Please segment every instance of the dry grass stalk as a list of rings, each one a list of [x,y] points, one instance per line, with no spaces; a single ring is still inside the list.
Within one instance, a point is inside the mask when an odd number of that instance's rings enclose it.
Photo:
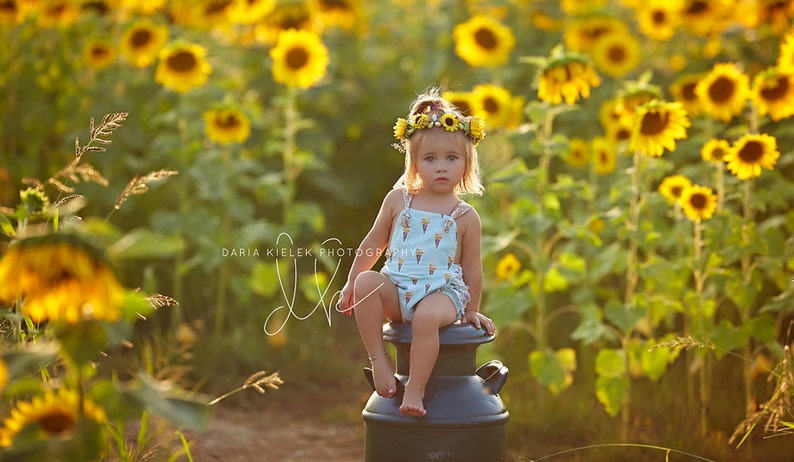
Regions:
[[[649,351],[664,347],[671,348],[678,348],[686,350],[697,348],[704,348],[715,349],[715,346],[710,339],[699,340],[690,335],[683,337],[677,337],[660,343],[650,348]]]
[[[249,388],[254,388],[261,394],[265,394],[268,389],[276,390],[283,384],[283,380],[280,377],[278,372],[274,372],[271,374],[263,370],[253,374],[246,379],[241,387],[226,393],[214,399],[207,404],[211,406],[236,393]]]
[[[148,184],[155,181],[172,176],[177,175],[178,171],[161,170],[152,172],[144,176],[136,176],[130,181],[115,202],[114,209],[119,210],[123,202],[130,196],[142,194],[148,191]]]
[[[175,299],[169,296],[154,293],[146,296],[145,299],[153,308],[157,309],[170,306],[178,306],[179,302]]]
[[[729,440],[731,446],[739,437],[738,448],[753,429],[765,418],[764,433],[773,433],[780,435],[794,433],[791,421],[794,417],[794,357],[788,344],[784,349],[783,359],[770,376],[770,380],[776,378],[777,382],[774,392],[769,401],[761,406],[759,410],[748,414],[745,418],[737,427]]]
[[[106,145],[111,143],[110,139],[103,138],[110,136],[116,128],[120,127],[130,113],[124,112],[114,113],[105,114],[100,124],[95,126],[95,120],[92,116],[90,119],[89,133],[90,139],[86,145],[80,147],[79,138],[75,138],[75,159],[73,163],[79,163],[82,155],[88,152],[103,152],[107,150],[102,146],[97,146],[95,143]]]

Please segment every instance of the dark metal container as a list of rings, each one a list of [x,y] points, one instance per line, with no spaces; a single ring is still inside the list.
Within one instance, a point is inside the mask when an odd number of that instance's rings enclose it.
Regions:
[[[492,341],[494,337],[470,325],[455,324],[441,329],[439,333],[440,347],[438,359],[426,387],[424,401],[427,415],[420,418],[404,415],[399,411],[404,387],[408,380],[410,351],[412,333],[410,323],[387,323],[384,327],[384,340],[395,345],[398,392],[394,397],[384,398],[373,392],[362,413],[366,429],[365,462],[422,462],[426,461],[483,462],[506,461],[506,425],[509,415],[499,393],[507,378],[508,370],[500,361],[490,361],[476,369],[476,350],[479,345]],[[368,379],[372,385],[371,370],[365,370]]]

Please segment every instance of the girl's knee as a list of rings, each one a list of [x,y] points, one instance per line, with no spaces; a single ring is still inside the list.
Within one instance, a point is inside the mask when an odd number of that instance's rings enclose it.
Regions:
[[[377,272],[370,270],[361,273],[357,276],[354,282],[354,293],[357,295],[364,295],[371,292],[376,289],[379,285],[383,283],[383,275]]]

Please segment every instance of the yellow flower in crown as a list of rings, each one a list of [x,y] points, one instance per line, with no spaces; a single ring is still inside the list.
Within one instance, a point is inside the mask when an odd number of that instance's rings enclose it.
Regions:
[[[481,117],[477,116],[472,116],[469,121],[469,127],[471,136],[475,139],[476,142],[480,142],[477,140],[482,140],[485,136],[485,125],[484,121]]]
[[[403,139],[405,137],[408,124],[407,120],[402,118],[398,118],[395,124],[394,129],[394,134],[395,138],[399,139]]]
[[[30,401],[20,401],[3,421],[0,430],[0,447],[12,447],[16,436],[24,432],[26,437],[40,435],[45,438],[57,438],[69,435],[82,420],[87,419],[100,424],[104,423],[106,419],[105,411],[90,399],[86,397],[82,397],[74,390],[60,390],[56,392],[47,390],[44,395],[35,397]]]
[[[419,113],[411,116],[410,121],[399,117],[393,128],[395,138],[402,141],[406,141],[415,131],[425,129],[437,127],[442,127],[447,131],[452,133],[461,130],[470,137],[475,147],[485,136],[484,123],[481,117],[475,116],[461,120],[455,114],[449,113],[444,113],[440,117],[436,114]]]
[[[446,113],[441,116],[441,126],[445,128],[448,132],[453,132],[457,130],[459,121],[455,115]]]
[[[122,317],[120,308],[124,301],[125,291],[118,281],[109,265],[100,252],[76,236],[63,234],[55,234],[28,238],[14,243],[0,261],[0,300],[11,303],[21,300],[20,311],[35,323],[46,321],[73,323],[88,319],[115,321]]]

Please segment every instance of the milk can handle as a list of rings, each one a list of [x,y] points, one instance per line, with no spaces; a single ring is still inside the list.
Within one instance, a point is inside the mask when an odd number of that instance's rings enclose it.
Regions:
[[[495,360],[491,360],[478,368],[475,373],[485,381],[486,385],[496,394],[498,394],[506,382],[509,370],[501,361]]]

